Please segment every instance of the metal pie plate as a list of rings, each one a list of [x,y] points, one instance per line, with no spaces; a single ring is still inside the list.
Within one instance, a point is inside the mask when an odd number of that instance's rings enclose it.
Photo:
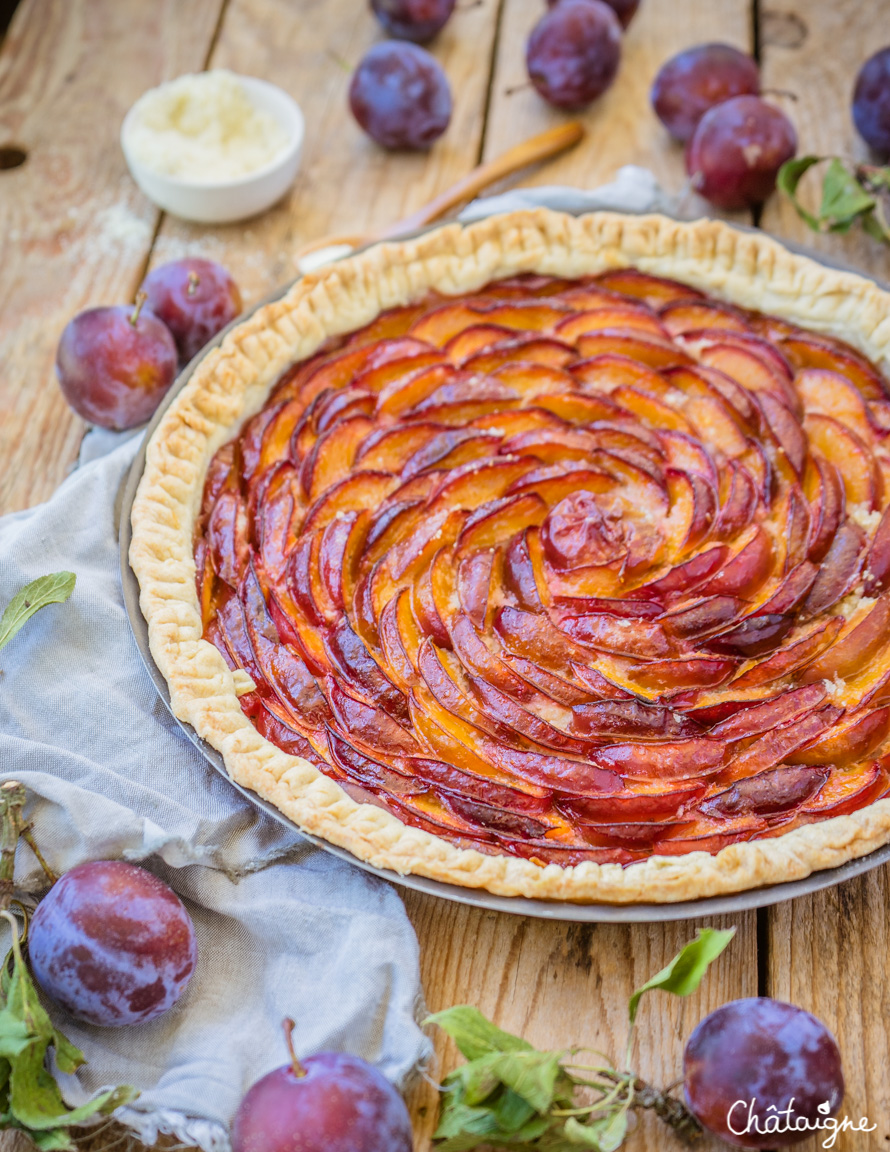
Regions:
[[[769,906],[846,882],[890,861],[890,844],[836,868],[815,872],[806,878],[716,897],[672,903],[599,904],[562,902],[496,895],[483,889],[462,887],[411,874],[405,875],[371,865],[342,848],[301,830],[295,822],[250,790],[230,780],[222,755],[175,715],[174,719],[187,737],[213,767],[253,805],[320,848],[377,877],[409,889],[483,909],[558,921],[598,923],[643,923],[676,921],[729,914]],[[132,630],[143,661],[163,701],[171,711],[169,689],[150,652],[147,625],[139,605],[139,584],[129,562],[132,507],[145,464],[145,447],[170,404],[207,353],[221,343],[228,331],[261,307],[284,296],[292,283],[267,297],[217,335],[180,374],[146,430],[142,445],[118,494],[120,559],[123,595]],[[787,249],[838,270],[854,272],[889,290],[887,285],[849,265],[830,260],[799,245],[783,242]],[[736,225],[741,231],[758,231]]]

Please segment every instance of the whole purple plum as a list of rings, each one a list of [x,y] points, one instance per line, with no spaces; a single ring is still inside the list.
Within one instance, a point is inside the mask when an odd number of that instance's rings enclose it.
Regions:
[[[298,1062],[291,1046],[291,1062],[265,1075],[250,1088],[239,1106],[232,1127],[232,1152],[411,1152],[413,1144],[410,1120],[403,1098],[378,1070],[358,1057],[343,1053],[319,1053]],[[293,1022],[285,1021],[289,1047]]]
[[[542,16],[529,35],[526,45],[526,66],[531,82],[541,96],[556,107],[571,110],[583,108],[604,93],[616,78],[621,56],[622,26],[613,8],[599,0],[561,0]]]
[[[852,105],[853,119],[858,132],[874,151],[883,157],[890,157],[890,47],[884,47],[872,55],[861,67],[855,83]]]
[[[136,426],[152,416],[177,374],[177,350],[173,336],[164,323],[138,303],[135,308],[129,305],[91,308],[76,315],[65,327],[57,348],[56,370],[61,390],[71,407],[87,421],[110,429],[121,430]]]
[[[165,323],[175,340],[181,364],[187,363],[223,328],[239,315],[242,305],[240,292],[233,278],[225,268],[216,262],[196,257],[188,257],[158,266],[148,273],[141,287],[147,296],[147,308]]]
[[[172,1007],[181,997],[196,967],[197,951],[193,923],[181,900],[165,883],[143,868],[122,861],[98,861],[77,865],[58,880],[38,906],[29,926],[28,949],[33,975],[45,992],[76,1018],[95,1025],[119,1026],[152,1020]]]
[[[845,1095],[840,1053],[834,1037],[820,1020],[797,1006],[764,997],[741,999],[725,1004],[703,1019],[691,1033],[684,1054],[684,1082],[686,1099],[690,1109],[703,1126],[731,1144],[748,1148],[775,1148],[807,1139],[810,1127],[836,1113]]]
[[[349,90],[350,109],[361,128],[383,148],[423,150],[429,148],[448,126],[452,110],[451,90],[446,75],[437,60],[426,50],[406,41],[391,41],[375,45],[363,57],[353,75]]]
[[[432,39],[449,20],[455,8],[456,0],[371,0],[371,6],[378,20],[389,35],[418,43],[424,43]]]

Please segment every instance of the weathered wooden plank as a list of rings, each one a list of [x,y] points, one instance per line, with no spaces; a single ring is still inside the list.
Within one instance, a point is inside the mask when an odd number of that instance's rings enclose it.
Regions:
[[[562,924],[471,908],[408,892],[405,901],[421,942],[422,979],[430,1012],[459,1003],[472,1003],[502,1027],[522,1035],[539,1048],[556,1049],[582,1044],[622,1061],[627,1039],[627,999],[634,989],[663,967],[704,922],[626,926]],[[654,1084],[665,1087],[681,1075],[683,1045],[694,1024],[719,1004],[739,996],[757,994],[756,936],[753,912],[736,917],[705,922],[714,927],[738,926],[737,938],[710,971],[698,993],[684,1002],[658,993],[640,1010],[636,1056],[638,1072]],[[438,1094],[429,1082],[420,1082],[410,1097],[417,1152],[429,1152],[438,1108]],[[678,1138],[654,1117],[646,1115],[628,1146],[653,1152],[676,1152]],[[429,1071],[439,1080],[461,1060],[451,1042],[436,1030],[436,1062]],[[701,1148],[719,1147],[706,1140]]]
[[[452,87],[454,106],[450,127],[427,154],[393,153],[380,149],[363,134],[349,112],[347,98],[351,70],[381,34],[367,3],[344,5],[321,2],[297,4],[284,0],[231,0],[211,64],[262,77],[282,86],[302,105],[308,126],[301,170],[294,188],[278,207],[251,222],[220,228],[201,228],[166,218],[152,257],[154,263],[195,252],[226,263],[241,286],[247,304],[296,277],[293,255],[305,242],[334,232],[354,233],[392,222],[425,203],[477,163],[484,121],[483,112],[493,47],[497,0],[462,5],[431,47],[444,67]]]
[[[871,1134],[842,1134],[835,1145],[839,1152],[858,1152],[890,1146],[890,1090],[884,1070],[890,1041],[886,963],[890,942],[887,908],[890,895],[890,872],[885,868],[841,887],[774,908],[769,914],[768,994],[806,1007],[822,1019],[837,1036],[844,1060],[847,1092],[842,1111],[856,1121],[863,1115],[879,1127]],[[868,154],[851,121],[850,102],[855,76],[862,62],[884,42],[875,30],[887,26],[890,14],[889,0],[839,0],[833,3],[808,4],[800,0],[782,6],[781,14],[766,12],[761,25],[762,64],[765,87],[789,90],[797,100],[774,98],[798,126],[801,153],[834,154],[860,159]],[[776,196],[765,207],[761,224],[770,231],[884,278],[890,276],[890,252],[864,235],[816,236],[803,225],[788,202]],[[821,1145],[819,1138],[797,1145],[804,1152],[817,1152]]]
[[[202,68],[216,25],[222,0],[172,0],[159,4],[144,4],[134,0],[23,0],[0,51],[0,146],[19,144],[29,153],[23,166],[0,171],[0,427],[0,508],[7,512],[45,499],[64,477],[76,453],[84,424],[71,413],[56,385],[53,368],[56,343],[66,321],[83,307],[131,299],[150,249],[158,215],[129,180],[118,142],[119,125],[130,104],[147,88],[182,72]]]

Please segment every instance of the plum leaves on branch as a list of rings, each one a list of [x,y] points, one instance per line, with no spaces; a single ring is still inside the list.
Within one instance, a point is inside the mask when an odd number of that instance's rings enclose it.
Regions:
[[[497,1028],[476,1008],[462,1004],[432,1015],[425,1023],[436,1023],[453,1039],[466,1061],[442,1081],[443,1103],[436,1135],[438,1152],[465,1152],[478,1146],[537,1149],[541,1152],[570,1152],[584,1147],[601,1152],[613,1152],[624,1143],[631,1109],[651,1109],[686,1140],[696,1139],[702,1129],[680,1100],[643,1082],[632,1070],[619,1071],[603,1054],[594,1054],[603,1064],[579,1063],[577,1058],[586,1050],[580,1047],[557,1051],[538,1051],[526,1040]],[[662,970],[634,993],[628,1006],[632,1032],[642,993],[656,989],[686,997],[698,987],[708,967],[728,945],[735,932],[704,929]],[[583,1099],[575,1096],[577,1089],[584,1089]]]
[[[849,165],[840,159],[810,155],[789,160],[779,171],[777,186],[789,199],[800,217],[812,231],[824,233],[846,233],[858,222],[867,234],[885,243],[890,243],[890,223],[887,213],[890,190],[890,168],[872,165]],[[805,174],[813,167],[827,161],[822,179],[821,200],[815,213],[807,209],[798,196],[798,188]]]

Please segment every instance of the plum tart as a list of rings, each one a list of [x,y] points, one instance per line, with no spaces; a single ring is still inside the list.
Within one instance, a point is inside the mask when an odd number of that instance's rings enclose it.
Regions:
[[[233,778],[276,805],[302,827],[376,865],[503,893],[592,902],[676,901],[796,878],[869,852],[890,838],[890,394],[883,373],[890,350],[890,297],[870,281],[791,254],[771,239],[714,222],[600,214],[576,218],[540,210],[438,229],[412,241],[379,246],[306,278],[237,326],[199,365],[155,430],[133,511],[132,557],[155,660],[168,681],[175,713],[220,751]]]

